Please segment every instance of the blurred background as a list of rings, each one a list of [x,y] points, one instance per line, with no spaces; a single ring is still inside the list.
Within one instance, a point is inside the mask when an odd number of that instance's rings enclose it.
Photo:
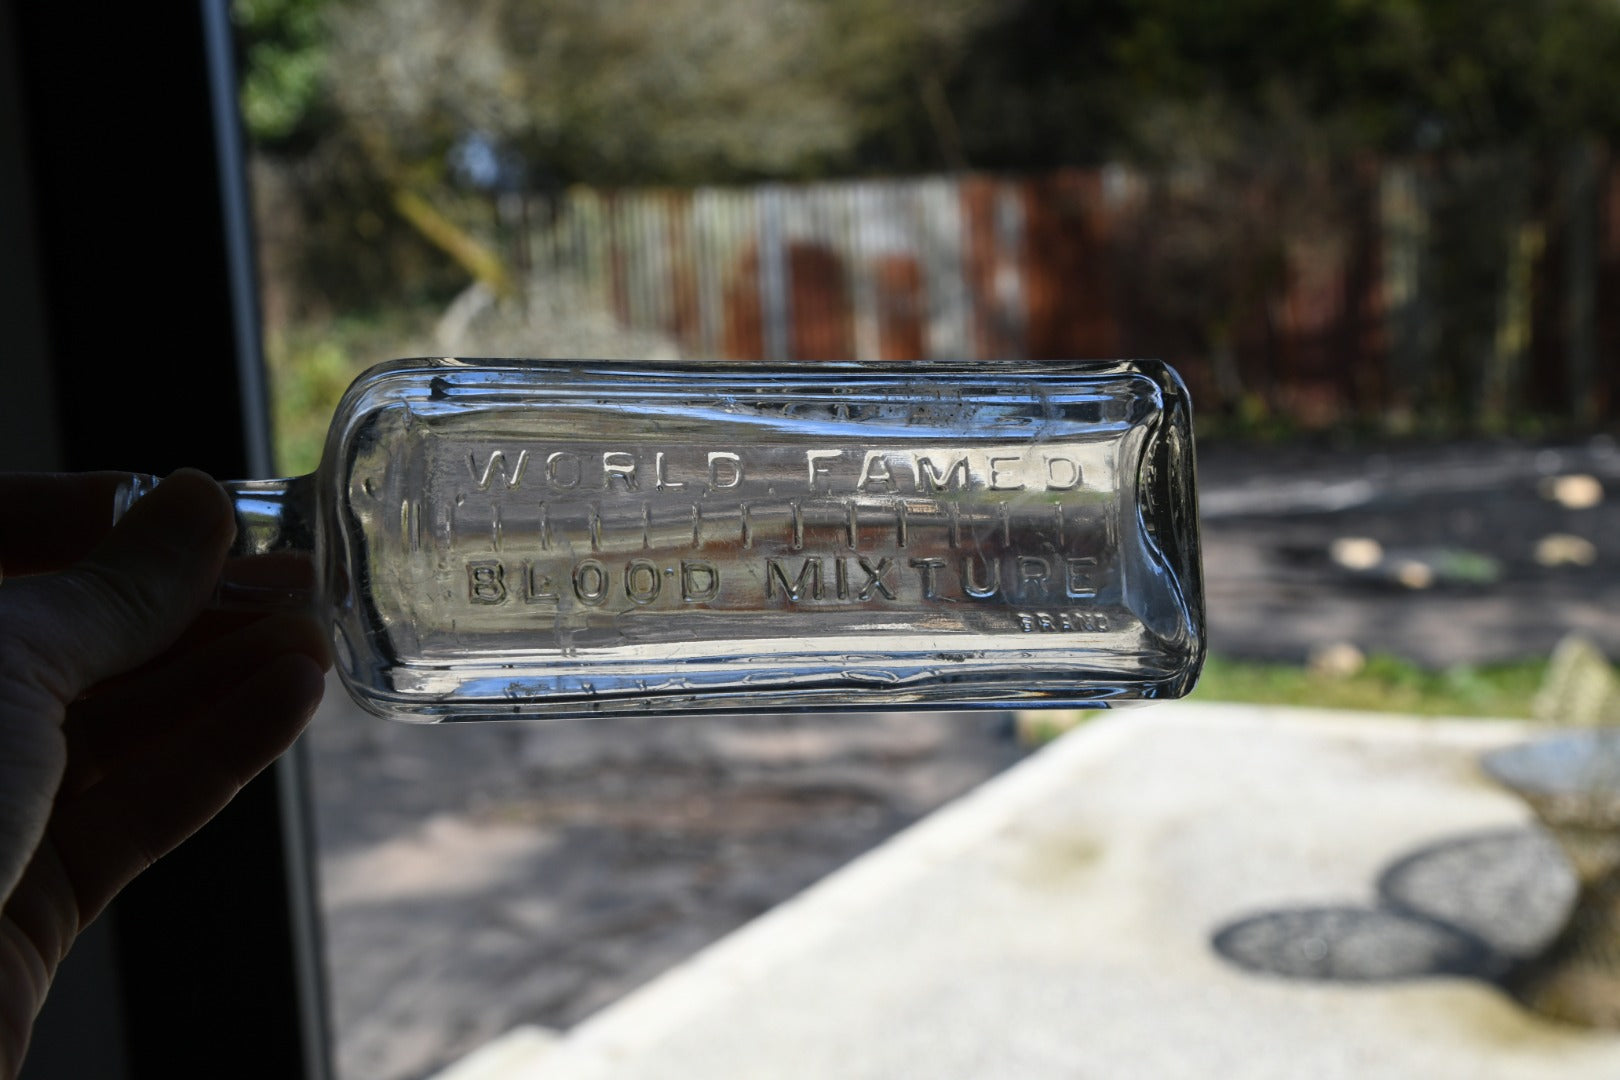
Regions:
[[[1620,2],[1598,0],[553,0],[234,0],[280,470],[313,470],[334,404],[352,377],[382,359],[427,354],[764,361],[1163,357],[1190,385],[1197,415],[1212,651],[1200,698],[1485,717],[1527,717],[1548,694],[1548,656],[1565,640],[1602,708],[1620,621]],[[435,732],[381,725],[334,694],[312,733],[339,1064],[348,1079],[422,1077],[520,1022],[562,1030],[1024,755],[1074,720],[986,716],[715,719]]]

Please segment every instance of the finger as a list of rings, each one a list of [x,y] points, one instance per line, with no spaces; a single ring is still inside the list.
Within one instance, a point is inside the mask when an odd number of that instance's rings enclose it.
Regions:
[[[89,556],[63,571],[8,582],[0,592],[4,629],[21,656],[8,663],[13,679],[19,675],[46,686],[57,700],[66,703],[109,676],[135,668],[167,648],[194,617],[212,591],[234,531],[230,501],[221,488],[202,473],[186,470],[176,473],[135,504],[111,534]]]
[[[47,843],[35,854],[16,890],[8,897],[0,923],[0,967],[9,977],[0,980],[0,1077],[15,1077],[29,1042],[30,1033],[57,969],[79,931],[71,886]]]
[[[50,828],[51,841],[73,884],[82,924],[94,918],[120,888],[212,818],[244,785],[289,746],[308,721],[320,699],[325,679],[316,663],[300,652],[278,657],[220,699],[207,721],[175,735],[162,749],[110,774],[87,791],[60,800]]]
[[[73,704],[63,727],[68,741],[68,769],[60,789],[69,794],[84,790],[121,761],[126,761],[215,708],[219,700],[278,656],[300,652],[324,671],[332,667],[331,649],[318,622],[307,616],[280,614],[259,618],[227,635],[194,643],[188,650],[173,653],[143,673]]]
[[[113,530],[112,508],[115,489],[129,478],[129,473],[104,472],[69,474],[0,474],[0,572],[12,577],[62,569],[87,556]]]
[[[232,528],[228,499],[212,481],[198,473],[180,473],[171,491],[143,500],[91,555],[72,569],[55,574],[25,577],[0,586],[0,743],[4,743],[0,774],[0,898],[10,893],[45,830],[66,760],[64,737],[59,729],[67,704],[103,676],[137,665],[161,651],[190,619],[216,572]],[[176,538],[202,537],[188,555]],[[47,535],[53,526],[38,526]]]
[[[98,699],[104,695],[150,678],[156,671],[191,653],[232,636],[246,627],[264,619],[269,611],[221,610],[210,607],[201,611],[172,644],[146,663],[130,671],[109,677],[88,690],[75,701],[79,704]]]

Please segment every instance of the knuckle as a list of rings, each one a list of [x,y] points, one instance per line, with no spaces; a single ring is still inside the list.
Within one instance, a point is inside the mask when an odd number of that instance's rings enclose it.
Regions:
[[[54,617],[49,611],[42,613],[38,610],[44,602],[44,597],[31,596],[28,603],[10,606],[0,621],[0,682],[14,703],[35,709],[63,709],[86,689],[78,672],[73,651],[62,646],[61,635],[43,632],[42,620]]]
[[[79,592],[87,609],[116,621],[115,630],[136,631],[152,622],[162,610],[166,597],[166,591],[161,583],[111,567],[92,558],[88,559],[63,573],[64,585]]]

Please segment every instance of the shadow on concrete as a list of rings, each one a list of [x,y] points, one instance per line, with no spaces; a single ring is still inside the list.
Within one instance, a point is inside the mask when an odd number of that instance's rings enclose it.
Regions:
[[[1437,976],[1465,976],[1500,982],[1546,947],[1565,921],[1576,894],[1574,876],[1552,839],[1531,827],[1464,834],[1427,845],[1395,860],[1378,876],[1374,905],[1306,906],[1265,911],[1232,922],[1215,931],[1211,945],[1225,960],[1248,971],[1296,979],[1345,982],[1386,982]]]

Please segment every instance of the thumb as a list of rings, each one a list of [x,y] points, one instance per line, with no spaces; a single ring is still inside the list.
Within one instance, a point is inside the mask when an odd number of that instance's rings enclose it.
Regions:
[[[193,469],[174,473],[136,503],[92,555],[65,571],[5,582],[6,619],[26,634],[25,643],[54,697],[65,705],[108,677],[131,670],[159,654],[179,637],[213,590],[235,530],[230,500],[215,481]]]

